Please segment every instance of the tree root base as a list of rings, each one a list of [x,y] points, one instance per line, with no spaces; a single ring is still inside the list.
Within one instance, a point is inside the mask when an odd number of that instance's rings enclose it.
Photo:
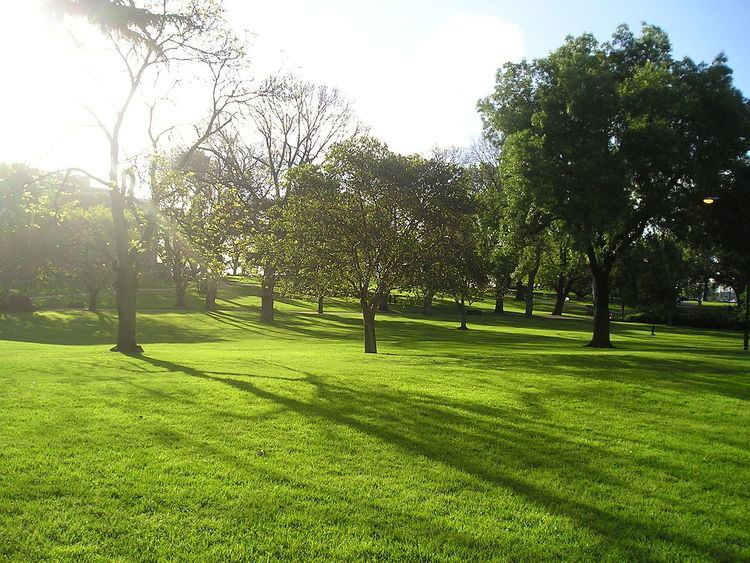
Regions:
[[[129,355],[134,356],[143,354],[143,348],[139,345],[135,345],[134,347],[122,348],[119,346],[115,346],[109,350],[112,352],[116,352],[121,353],[125,355]]]

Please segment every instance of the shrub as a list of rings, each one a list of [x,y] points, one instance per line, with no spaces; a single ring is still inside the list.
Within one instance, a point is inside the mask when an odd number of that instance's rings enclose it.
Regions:
[[[26,295],[14,292],[12,292],[0,297],[0,310],[8,312],[31,312],[35,310],[30,298]]]

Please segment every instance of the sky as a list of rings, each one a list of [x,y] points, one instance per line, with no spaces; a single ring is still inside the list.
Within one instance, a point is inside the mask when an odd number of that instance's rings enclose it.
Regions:
[[[670,35],[676,56],[710,61],[720,52],[725,52],[735,73],[735,85],[750,96],[750,42],[746,41],[750,20],[750,2],[738,0],[668,0],[652,1],[534,0],[524,2],[505,0],[289,0],[225,0],[228,18],[237,31],[251,34],[248,49],[256,77],[277,71],[292,71],[307,79],[337,87],[353,101],[357,113],[373,133],[399,152],[427,154],[434,146],[464,146],[481,134],[481,124],[475,108],[477,100],[491,92],[496,69],[506,62],[541,57],[560,45],[566,36],[590,32],[603,41],[621,22],[637,29],[643,21],[663,27]],[[107,153],[101,137],[82,105],[116,82],[115,67],[102,53],[85,53],[74,47],[67,31],[50,20],[35,1],[11,3],[0,23],[0,48],[3,78],[0,93],[0,161],[20,161],[47,168],[78,166],[97,172],[106,171]],[[142,104],[135,110],[125,136],[126,151],[144,150]],[[175,99],[175,106],[200,107],[201,99]],[[110,108],[101,104],[97,108],[105,118]]]

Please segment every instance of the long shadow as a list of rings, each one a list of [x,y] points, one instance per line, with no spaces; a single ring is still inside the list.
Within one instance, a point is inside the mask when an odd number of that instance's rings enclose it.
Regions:
[[[615,474],[602,471],[596,467],[615,467],[638,462],[592,446],[582,453],[581,444],[544,428],[553,428],[552,423],[539,423],[535,418],[544,416],[544,411],[530,409],[518,411],[483,406],[482,416],[469,416],[475,406],[435,397],[424,400],[419,395],[351,388],[328,384],[318,376],[299,370],[306,384],[315,390],[313,399],[305,400],[259,387],[251,381],[255,376],[251,374],[237,374],[231,377],[218,377],[192,367],[143,355],[140,360],[169,372],[179,373],[228,386],[254,397],[283,407],[290,412],[330,425],[347,427],[470,476],[489,487],[502,487],[522,497],[544,511],[571,519],[604,539],[608,553],[639,559],[650,559],[655,555],[643,545],[652,542],[668,542],[691,549],[700,556],[731,559],[737,555],[730,546],[718,547],[701,538],[688,536],[648,517],[639,518],[614,514],[580,500],[574,486],[565,497],[565,490],[544,488],[532,481],[536,470],[555,471],[561,481],[592,482],[606,485],[613,491],[625,490],[630,484],[618,480]],[[513,470],[531,475],[528,480],[511,474]]]
[[[116,336],[116,312],[98,313],[76,311],[63,314],[37,313],[0,314],[0,340],[65,345],[112,345]],[[184,343],[214,341],[219,341],[224,339],[214,334],[207,334],[199,328],[189,328],[184,322],[176,323],[157,314],[141,311],[138,315],[138,339],[143,343]],[[190,311],[181,313],[189,316]]]

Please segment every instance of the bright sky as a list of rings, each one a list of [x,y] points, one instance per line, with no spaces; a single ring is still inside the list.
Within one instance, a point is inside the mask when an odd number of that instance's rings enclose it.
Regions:
[[[735,72],[736,85],[750,95],[750,43],[746,40],[750,18],[750,3],[742,0],[680,0],[609,2],[590,0],[565,1],[463,0],[311,0],[224,0],[233,26],[256,35],[250,52],[258,75],[281,69],[294,71],[306,78],[336,86],[353,99],[360,117],[372,127],[372,132],[401,152],[428,152],[433,146],[464,145],[480,134],[480,122],[475,110],[475,101],[491,92],[495,70],[506,61],[543,56],[561,43],[566,35],[591,31],[601,40],[610,35],[619,22],[637,28],[642,20],[662,26],[670,35],[677,55],[707,61],[723,50]],[[95,60],[82,66],[81,56],[64,32],[45,18],[34,1],[10,3],[0,24],[3,81],[0,91],[0,161],[25,161],[43,167],[82,166],[103,174],[107,156],[98,131],[85,125],[92,123],[78,102],[90,99],[113,82],[112,65]],[[126,137],[126,149],[133,152],[144,149],[143,119],[136,113]],[[201,100],[180,100],[180,104],[198,106]],[[107,105],[98,106],[106,116]]]

